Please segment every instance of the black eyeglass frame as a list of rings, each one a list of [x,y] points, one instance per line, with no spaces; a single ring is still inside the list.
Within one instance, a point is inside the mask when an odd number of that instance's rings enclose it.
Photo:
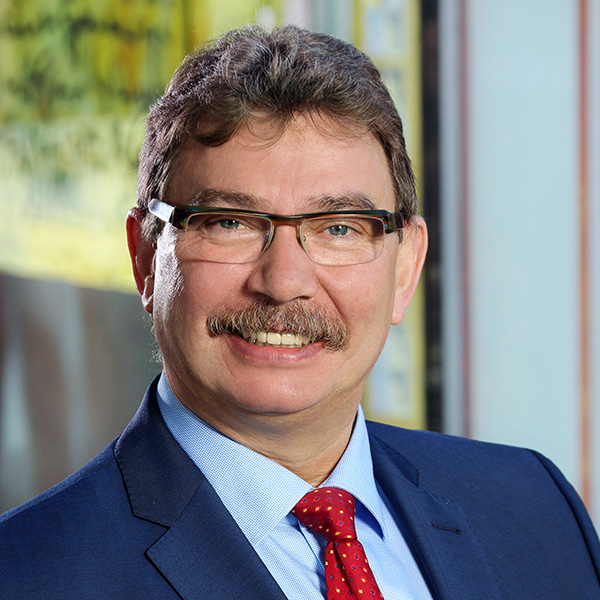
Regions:
[[[214,213],[238,215],[267,219],[272,224],[273,228],[277,225],[295,225],[299,222],[310,219],[323,217],[351,215],[375,217],[382,221],[385,234],[397,232],[402,242],[402,230],[406,225],[406,220],[402,213],[383,210],[350,210],[319,212],[288,216],[266,213],[234,208],[208,207],[201,207],[191,206],[177,207],[154,198],[149,202],[147,210],[153,215],[179,229],[185,230],[190,217],[196,214],[209,214]]]

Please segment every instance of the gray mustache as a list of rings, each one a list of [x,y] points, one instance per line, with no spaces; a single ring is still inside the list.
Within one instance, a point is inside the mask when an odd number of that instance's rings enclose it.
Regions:
[[[306,336],[312,342],[322,342],[327,350],[334,351],[343,350],[347,345],[349,336],[347,328],[338,316],[327,313],[314,302],[310,301],[294,300],[284,305],[278,306],[267,303],[253,302],[240,309],[221,307],[210,313],[207,319],[207,327],[210,335],[214,337],[230,334],[241,334],[241,330],[287,332]]]

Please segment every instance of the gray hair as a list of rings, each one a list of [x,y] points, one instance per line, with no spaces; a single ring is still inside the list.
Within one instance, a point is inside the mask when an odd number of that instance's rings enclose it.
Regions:
[[[414,176],[406,149],[401,119],[376,67],[367,56],[352,45],[326,34],[312,32],[289,25],[269,32],[258,26],[249,26],[229,32],[185,59],[172,78],[165,93],[150,110],[147,118],[145,139],[141,150],[138,178],[138,206],[145,209],[152,198],[166,198],[169,178],[180,149],[187,138],[192,138],[203,144],[215,146],[225,143],[241,128],[257,118],[266,119],[282,131],[294,116],[300,114],[326,116],[349,130],[371,132],[381,143],[387,158],[395,188],[396,207],[408,220],[416,215],[418,209]],[[153,219],[144,226],[149,236],[158,234],[158,226]]]

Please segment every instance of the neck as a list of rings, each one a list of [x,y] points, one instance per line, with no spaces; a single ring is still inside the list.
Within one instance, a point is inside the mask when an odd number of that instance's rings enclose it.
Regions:
[[[285,419],[285,424],[281,421],[274,423],[261,423],[261,433],[248,435],[241,431],[222,431],[225,435],[278,463],[294,473],[314,487],[318,487],[331,474],[347,447],[351,436],[356,416],[356,411],[342,419],[339,414],[334,427],[331,420],[322,419],[320,423],[303,423],[301,419]]]
[[[352,432],[361,395],[351,399],[346,398],[324,406],[320,405],[296,412],[283,414],[263,414],[245,410],[233,411],[223,411],[211,410],[210,404],[200,401],[197,396],[175,388],[171,384],[171,389],[179,400],[190,410],[225,436],[276,462],[294,473],[314,487],[318,487],[332,472],[348,445]]]

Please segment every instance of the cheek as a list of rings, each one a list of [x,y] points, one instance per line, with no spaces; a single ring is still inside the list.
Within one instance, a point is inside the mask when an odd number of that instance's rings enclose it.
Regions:
[[[206,319],[209,313],[223,305],[231,306],[240,303],[239,299],[247,275],[245,265],[226,265],[215,263],[208,263],[197,261],[179,260],[173,252],[157,265],[157,302],[162,309],[161,315],[175,326],[179,323],[185,324],[186,329],[194,331],[196,336],[205,330]]]
[[[393,309],[395,285],[393,268],[386,264],[366,263],[368,264],[356,266],[353,270],[330,278],[326,288],[330,297],[343,319],[350,328],[351,332],[369,328],[376,334],[387,332],[391,323]]]

